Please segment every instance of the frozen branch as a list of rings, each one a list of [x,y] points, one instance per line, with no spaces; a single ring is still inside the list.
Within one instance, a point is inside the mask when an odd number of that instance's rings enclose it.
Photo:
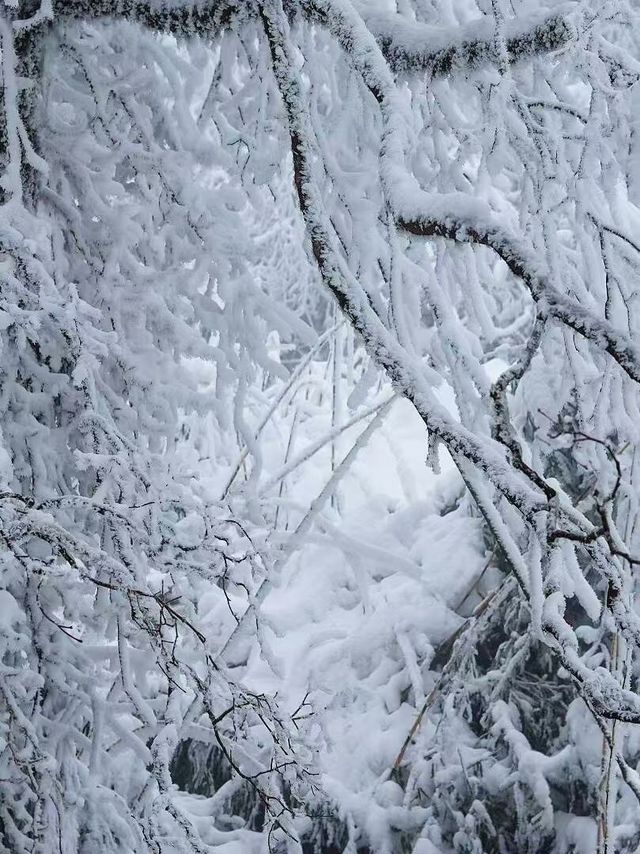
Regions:
[[[429,430],[445,443],[461,471],[475,480],[474,494],[482,492],[482,504],[500,530],[500,541],[506,543],[510,564],[528,599],[533,600],[532,583],[518,549],[493,506],[493,499],[476,476],[481,471],[532,524],[537,511],[545,510],[552,492],[540,497],[541,480],[528,474],[526,491],[521,487],[522,472],[505,464],[504,457],[495,451],[495,443],[485,442],[459,424],[454,424],[439,410],[420,371],[372,310],[361,288],[342,260],[324,216],[322,201],[310,168],[314,152],[307,111],[289,48],[287,24],[281,5],[271,0],[262,5],[263,22],[270,46],[274,73],[288,116],[293,160],[294,179],[300,206],[310,236],[313,253],[324,281],[380,367],[385,369],[397,388],[413,403]],[[537,304],[541,320],[548,316],[566,324],[611,354],[632,378],[640,382],[640,354],[635,346],[608,324],[555,290],[518,242],[491,224],[484,224],[473,201],[456,197],[432,197],[436,208],[444,212],[439,217],[419,213],[429,194],[414,191],[417,183],[406,171],[401,159],[402,145],[394,122],[395,88],[388,67],[350,3],[339,0],[316,0],[315,5],[331,14],[331,29],[341,35],[341,42],[357,45],[354,57],[359,71],[381,106],[385,129],[381,169],[384,188],[400,228],[418,236],[441,236],[461,242],[471,242],[492,248],[527,286]],[[640,697],[625,689],[608,674],[591,670],[579,659],[574,631],[564,619],[563,609],[551,586],[541,593],[541,631],[546,643],[558,652],[564,665],[599,716],[631,722],[640,722]],[[409,197],[406,209],[414,215],[401,215],[402,198]],[[582,515],[572,508],[565,508],[578,524]],[[615,574],[614,567],[607,565],[603,573]],[[531,353],[538,345],[537,333],[531,345]],[[633,635],[635,623],[625,628]],[[622,623],[630,617],[624,609]],[[451,204],[458,215],[450,214]],[[527,370],[526,357],[521,370]]]
[[[239,21],[255,16],[256,10],[253,2],[240,0],[207,0],[162,2],[157,0],[94,0],[53,0],[52,12],[55,19],[86,21],[109,18],[132,21],[156,32],[170,33],[177,36],[192,36],[208,37],[219,33],[233,21]],[[43,17],[34,12],[34,16],[15,23],[21,29],[39,24]]]
[[[540,316],[551,318],[567,326],[584,337],[609,354],[633,380],[640,383],[640,349],[626,336],[605,319],[601,319],[569,297],[557,291],[545,275],[538,272],[535,261],[513,236],[488,221],[484,222],[479,218],[466,216],[465,213],[433,216],[425,211],[425,215],[398,215],[398,226],[406,232],[423,237],[440,236],[462,243],[468,242],[489,247],[503,260],[514,275],[524,283],[537,305]]]
[[[484,442],[463,426],[453,420],[447,411],[437,402],[425,377],[423,365],[410,357],[389,332],[371,307],[361,287],[344,263],[334,243],[323,213],[323,204],[312,176],[311,165],[313,154],[308,117],[297,76],[294,72],[283,27],[284,16],[271,10],[271,4],[263,4],[263,18],[271,49],[274,72],[288,114],[295,182],[300,207],[310,235],[312,250],[325,284],[335,297],[378,365],[385,370],[397,389],[412,402],[430,432],[439,437],[452,452],[462,455],[484,472],[505,496],[527,516],[545,503],[543,497],[522,478],[505,460],[501,449],[494,443]]]
[[[379,43],[390,66],[395,72],[426,71],[435,77],[497,63],[494,21],[487,17],[459,27],[434,27],[419,23],[397,14],[373,14],[364,18],[368,28]],[[157,0],[75,0],[68,2],[59,1],[45,5],[56,18],[86,20],[104,18],[123,18],[134,21],[154,31],[171,33],[178,36],[210,36],[219,32],[232,22],[257,17],[256,3],[237,0],[209,0],[161,2]],[[512,62],[519,62],[537,54],[550,52],[564,46],[574,38],[575,31],[568,18],[561,13],[517,17],[506,24],[507,53]],[[327,22],[322,9],[313,2],[303,1],[286,4],[292,13],[298,11]],[[32,15],[16,23],[17,28],[24,29],[38,25],[49,18],[42,3]]]
[[[367,26],[376,38],[391,68],[398,73],[425,71],[434,77],[444,76],[452,73],[500,63],[496,48],[494,20],[489,16],[456,28],[433,27],[393,14],[375,14],[364,17]],[[575,37],[575,31],[567,17],[559,12],[543,16],[516,18],[506,22],[505,35],[507,51],[511,62],[523,61],[537,54],[550,52],[562,48]]]
[[[631,378],[640,383],[640,349],[626,336],[616,330],[608,321],[601,319],[575,301],[557,291],[544,274],[538,272],[537,265],[528,252],[516,239],[491,221],[484,208],[472,199],[460,196],[441,197],[423,192],[414,177],[407,172],[403,159],[402,118],[398,111],[399,100],[390,70],[364,22],[349,3],[338,0],[309,0],[310,6],[323,16],[331,31],[349,53],[351,59],[380,106],[385,127],[381,167],[384,188],[399,228],[417,236],[442,236],[456,241],[484,245],[494,250],[514,274],[524,282],[536,302],[541,318],[550,317],[564,324],[610,354]]]

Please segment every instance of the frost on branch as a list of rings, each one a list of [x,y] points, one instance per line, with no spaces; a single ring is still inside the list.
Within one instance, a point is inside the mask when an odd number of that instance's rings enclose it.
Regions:
[[[426,72],[435,77],[482,67],[486,65],[498,65],[500,61],[495,38],[495,24],[488,16],[472,21],[465,25],[448,28],[431,26],[410,20],[401,15],[369,14],[364,9],[364,19],[368,28],[378,41],[391,68],[397,72]],[[575,30],[563,14],[538,15],[512,19],[504,28],[503,36],[508,57],[511,62],[525,61],[538,53],[545,53],[562,48],[575,37]]]

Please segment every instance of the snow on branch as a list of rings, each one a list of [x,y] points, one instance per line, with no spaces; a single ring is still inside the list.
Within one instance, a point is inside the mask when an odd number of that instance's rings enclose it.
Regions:
[[[631,378],[640,383],[640,349],[607,321],[601,319],[572,299],[558,292],[538,269],[529,252],[504,229],[492,222],[487,207],[471,197],[456,194],[440,196],[424,192],[405,164],[405,142],[403,134],[403,104],[388,66],[367,26],[350,3],[339,0],[309,0],[309,5],[322,15],[331,32],[337,37],[379,104],[385,127],[381,165],[381,174],[386,196],[400,228],[417,236],[441,236],[457,241],[484,245],[494,250],[505,262],[511,271],[524,282],[537,304],[540,315],[552,317],[577,332],[611,355]]]
[[[396,72],[427,71],[434,76],[442,76],[453,72],[497,63],[494,21],[488,17],[459,27],[434,27],[410,20],[398,14],[374,13],[365,17],[366,25],[378,42],[390,67]],[[157,0],[73,0],[69,2],[55,1],[41,4],[31,16],[14,24],[19,30],[35,26],[52,17],[86,20],[101,18],[123,18],[134,21],[154,31],[167,32],[180,36],[210,36],[219,32],[232,22],[257,16],[255,3],[238,0],[174,0],[168,3]],[[557,12],[517,17],[506,23],[505,36],[508,55],[513,63],[540,53],[546,53],[562,48],[575,37],[575,29],[566,15]],[[303,14],[323,18],[321,5],[302,1],[288,4],[294,12],[299,6]]]
[[[530,549],[529,566],[524,563],[518,547],[478,476],[482,473],[523,516],[547,553],[541,559],[548,561],[550,543],[537,514],[560,513],[585,532],[594,526],[561,495],[539,494],[540,483],[522,479],[528,468],[510,464],[500,450],[500,443],[482,438],[446,417],[434,399],[420,367],[390,333],[372,309],[361,286],[343,262],[329,226],[311,166],[315,151],[306,107],[288,43],[288,27],[281,5],[271,0],[262,4],[262,16],[271,51],[274,75],[288,116],[295,187],[320,273],[378,365],[385,369],[395,386],[413,403],[429,430],[445,443],[468,484],[473,480],[472,492],[501,544],[528,600],[537,606],[540,637],[554,650],[597,717],[640,723],[640,698],[601,668],[593,670],[580,659],[575,631],[564,618],[565,601],[552,571],[544,578],[533,567],[535,549]],[[387,202],[394,211],[398,225],[406,231],[421,236],[435,235],[492,247],[518,277],[524,280],[536,301],[540,316],[555,318],[607,350],[634,379],[640,381],[640,357],[634,345],[611,326],[554,290],[517,242],[482,218],[483,207],[470,198],[433,196],[432,201],[442,216],[434,217],[419,213],[428,194],[416,190],[417,181],[407,172],[402,161],[401,112],[394,109],[400,104],[387,64],[359,16],[347,0],[312,0],[313,5],[326,13],[332,32],[340,34],[341,43],[351,45],[356,66],[380,105],[384,122],[381,176]],[[617,585],[621,579],[615,557],[608,555],[604,542],[596,543],[598,571]],[[637,638],[638,622],[625,606],[620,613],[612,612],[621,630],[633,641]],[[404,212],[399,198],[408,198]]]
[[[123,19],[135,22],[153,31],[170,33],[177,36],[209,36],[217,34],[233,21],[245,19],[256,14],[253,3],[240,0],[209,0],[162,2],[158,0],[84,0],[58,0],[52,4],[53,16],[58,19],[72,19],[86,21],[104,18]],[[27,26],[30,20],[35,24],[40,22],[40,16],[36,17],[37,12],[33,18],[16,23],[21,28]]]
[[[429,26],[394,14],[374,14],[365,16],[367,26],[378,41],[389,64],[395,72],[426,71],[435,77],[442,76],[465,69],[474,69],[485,65],[498,64],[495,36],[495,23],[492,18],[486,17],[457,28]],[[560,13],[521,17],[505,22],[505,40],[510,62],[519,62],[541,53],[547,53],[562,48],[574,38],[575,30],[568,18]]]
[[[542,317],[549,317],[567,326],[610,354],[613,358],[633,380],[640,383],[640,349],[625,335],[617,330],[606,320],[599,318],[586,308],[559,292],[537,268],[535,261],[514,237],[487,220],[449,213],[442,216],[424,215],[404,216],[401,212],[398,218],[398,228],[417,236],[440,236],[459,242],[467,242],[490,247],[503,260],[514,275],[523,281],[536,303]]]
[[[298,78],[294,71],[282,22],[283,17],[265,3],[263,7],[263,21],[270,43],[274,72],[288,114],[296,189],[301,210],[311,238],[312,250],[325,284],[337,300],[341,308],[359,334],[378,365],[385,370],[396,387],[412,402],[431,433],[439,437],[451,451],[463,456],[485,473],[492,483],[526,516],[542,508],[544,501],[543,496],[505,461],[502,448],[496,443],[482,440],[452,418],[442,405],[438,403],[425,376],[424,366],[409,355],[386,328],[371,306],[362,288],[341,258],[327,223],[321,198],[312,175],[311,164],[313,157],[312,136]]]

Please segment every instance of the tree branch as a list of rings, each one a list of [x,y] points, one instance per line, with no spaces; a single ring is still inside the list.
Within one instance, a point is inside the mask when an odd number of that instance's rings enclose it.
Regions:
[[[489,16],[459,27],[435,27],[422,24],[396,14],[375,14],[365,17],[366,24],[379,43],[390,67],[396,72],[425,71],[436,77],[497,63],[493,21]],[[136,22],[154,31],[170,33],[177,36],[210,36],[218,33],[233,22],[257,18],[258,10],[253,0],[204,0],[163,2],[156,0],[52,0],[51,11],[56,19],[93,20],[107,18],[122,18]],[[507,51],[512,62],[518,62],[540,53],[546,53],[563,47],[575,37],[575,31],[567,16],[558,13],[514,18],[506,24]],[[13,25],[20,30],[33,28],[49,20],[44,4],[34,4],[30,14]],[[293,13],[300,10],[327,23],[323,10],[312,2],[291,0],[285,5]]]
[[[190,2],[183,0],[170,0],[166,2],[159,0],[54,0],[51,4],[54,20],[94,21],[101,19],[122,19],[134,22],[156,32],[172,34],[176,36],[204,37],[218,34],[232,22],[256,17],[256,8],[252,0],[194,0]],[[14,28],[23,29],[41,24],[43,19],[35,10],[33,15],[14,23]]]
[[[463,456],[485,473],[492,483],[527,517],[545,504],[544,496],[507,463],[502,448],[496,443],[481,440],[462,425],[456,422],[435,398],[425,376],[423,364],[410,356],[390,333],[372,309],[361,286],[343,261],[334,241],[324,213],[323,204],[313,177],[311,165],[314,155],[308,116],[297,75],[290,57],[285,31],[286,21],[281,5],[274,9],[271,1],[263,4],[263,21],[271,49],[274,73],[288,116],[293,160],[294,180],[300,207],[310,236],[312,251],[325,284],[332,293],[377,364],[385,370],[396,388],[412,402],[430,432],[439,437],[451,452]]]
[[[440,236],[462,243],[473,243],[489,247],[503,260],[514,275],[522,280],[537,304],[539,315],[559,321],[595,344],[610,355],[634,381],[640,382],[640,349],[627,337],[606,320],[601,319],[569,297],[559,292],[544,275],[537,271],[535,261],[517,239],[489,221],[483,222],[480,217],[470,217],[463,211],[438,215],[428,213],[403,215],[401,211],[397,218],[398,227],[407,232],[420,237]],[[443,203],[436,197],[438,207]]]
[[[305,220],[320,274],[379,366],[385,369],[393,383],[414,405],[429,430],[444,442],[459,467],[470,466],[487,477],[518,510],[531,522],[538,511],[548,508],[547,499],[507,464],[492,442],[485,442],[445,416],[438,407],[419,368],[388,331],[369,306],[361,288],[342,261],[323,211],[323,204],[311,168],[314,152],[308,114],[288,43],[288,28],[281,1],[265,0],[261,6],[263,23],[270,47],[275,78],[287,112],[292,147],[294,180],[301,211]],[[555,317],[603,346],[623,365],[629,374],[640,381],[640,357],[631,343],[619,337],[613,328],[572,303],[535,272],[535,266],[517,244],[493,227],[480,227],[473,217],[473,226],[462,215],[470,204],[465,198],[466,207],[460,206],[461,217],[426,218],[419,215],[411,219],[397,218],[406,231],[423,236],[436,235],[491,246],[518,276],[524,279],[537,302],[540,315]],[[607,672],[593,671],[582,662],[577,651],[577,640],[554,597],[546,596],[542,617],[542,637],[560,655],[563,664],[597,713],[603,717],[640,723],[640,696],[624,689]],[[390,89],[388,68],[355,20],[352,32],[363,77],[381,105],[386,126],[384,182],[388,198],[400,199],[411,177],[393,157],[399,152],[390,115],[395,95]],[[507,535],[507,559],[526,594],[528,590],[526,568],[511,535]],[[338,13],[335,28],[350,28],[355,14],[349,5],[331,0],[313,0],[327,9],[334,8]],[[624,607],[616,617],[632,635],[637,627]],[[607,565],[598,570],[615,581],[615,568]],[[433,198],[448,208],[451,198]],[[505,528],[498,514],[494,514],[501,529]],[[398,177],[398,186],[392,190],[393,177]],[[417,208],[424,201],[420,193]],[[484,509],[492,506],[490,497]],[[572,517],[580,516],[572,509]]]
[[[427,72],[433,77],[441,77],[453,73],[499,63],[495,39],[495,21],[488,16],[457,28],[428,26],[396,14],[365,15],[365,23],[379,43],[389,65],[396,73]],[[559,13],[547,14],[542,18],[539,13],[535,16],[519,17],[506,22],[505,33],[507,52],[511,62],[519,62],[541,53],[547,53],[563,47],[575,38],[575,30],[567,17]]]

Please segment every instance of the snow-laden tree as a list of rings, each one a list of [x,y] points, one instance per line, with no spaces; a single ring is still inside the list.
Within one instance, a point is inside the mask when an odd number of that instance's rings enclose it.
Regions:
[[[633,851],[640,840],[637,654],[640,620],[634,602],[637,543],[638,319],[638,7],[632,0],[580,0],[545,9],[530,0],[236,0],[5,0],[0,15],[2,77],[1,354],[0,843],[7,852],[251,851],[432,852],[588,850],[595,822],[601,851]],[[409,409],[426,429],[426,466],[399,465],[407,500],[401,512],[370,500],[366,530],[353,534],[343,489],[368,441],[384,426],[399,458]],[[308,628],[289,613],[313,591],[319,571],[335,585]],[[313,485],[296,474],[329,449],[329,479]],[[435,477],[440,486],[427,502],[406,483]],[[425,592],[425,573],[436,562],[441,589]],[[404,397],[401,422],[389,415]]]

